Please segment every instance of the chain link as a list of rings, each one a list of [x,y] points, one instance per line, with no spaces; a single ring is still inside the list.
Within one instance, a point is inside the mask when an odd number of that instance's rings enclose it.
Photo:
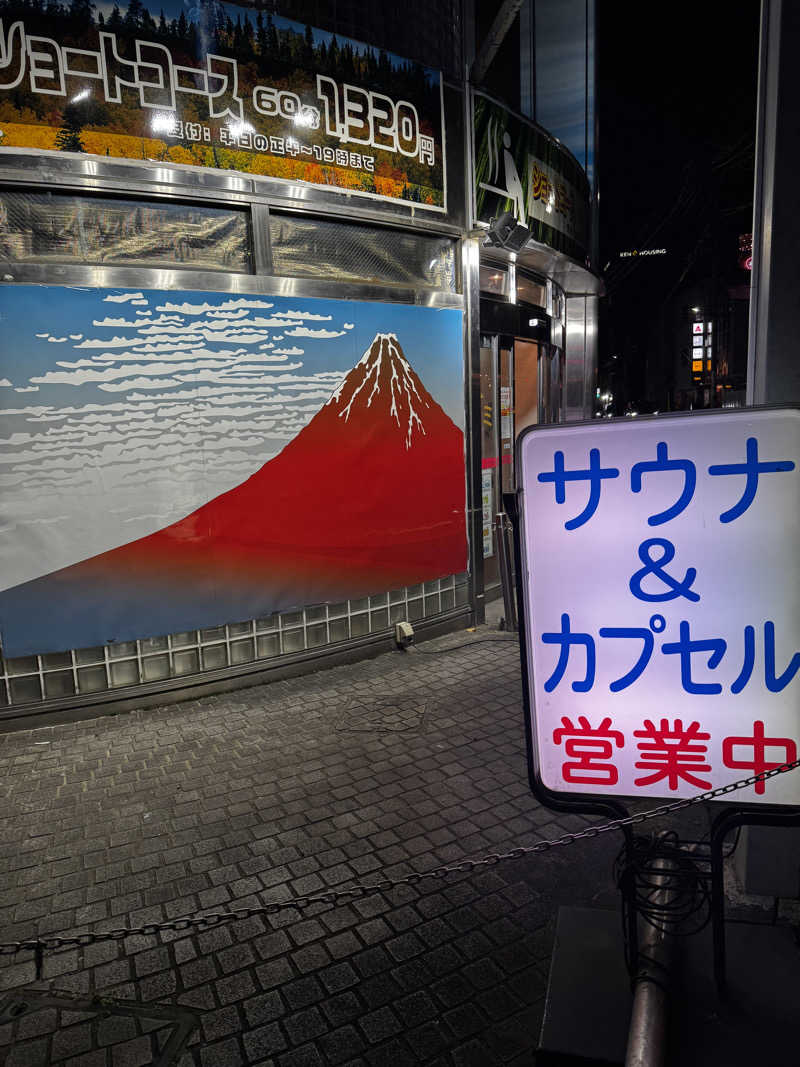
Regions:
[[[193,928],[204,929],[257,916],[271,915],[288,908],[300,910],[319,904],[335,904],[403,886],[415,886],[424,880],[445,878],[452,874],[467,873],[506,861],[541,853],[585,839],[592,839],[602,834],[649,821],[731,793],[800,767],[798,759],[733,783],[632,815],[593,825],[579,831],[566,833],[557,838],[537,842],[529,846],[518,846],[505,853],[493,853],[477,859],[467,858],[454,865],[437,867],[425,872],[417,872],[395,879],[388,879],[366,884],[357,884],[316,895],[307,895],[229,911],[182,917],[158,923],[148,923],[138,927],[112,929],[108,931],[86,932],[70,936],[31,939],[0,944],[0,956],[13,955],[21,951],[33,951],[36,955],[38,977],[40,977],[42,953],[47,950],[69,947],[83,947],[102,941],[119,941],[136,936],[152,936],[162,931],[179,932]]]

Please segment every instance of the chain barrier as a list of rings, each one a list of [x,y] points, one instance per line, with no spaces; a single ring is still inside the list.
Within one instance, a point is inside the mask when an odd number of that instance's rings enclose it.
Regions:
[[[0,944],[0,956],[14,955],[22,951],[33,951],[37,980],[41,979],[45,951],[68,947],[83,947],[99,942],[124,940],[129,937],[157,935],[161,931],[180,932],[194,928],[205,929],[257,916],[268,916],[290,907],[300,910],[319,904],[334,905],[403,886],[413,886],[430,879],[441,879],[453,874],[467,873],[506,861],[544,852],[626,827],[640,824],[720,797],[800,767],[800,758],[730,784],[632,815],[616,819],[575,832],[569,832],[550,840],[543,840],[529,846],[519,846],[505,853],[495,853],[476,859],[468,858],[458,863],[408,875],[395,879],[386,879],[367,884],[357,884],[315,895],[309,895],[221,912],[192,916],[105,931],[87,932],[70,936],[31,939]]]

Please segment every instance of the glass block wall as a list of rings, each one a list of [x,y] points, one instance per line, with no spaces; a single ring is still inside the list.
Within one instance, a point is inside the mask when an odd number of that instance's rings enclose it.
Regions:
[[[222,626],[57,653],[0,660],[0,706],[8,708],[54,702],[67,698],[129,688],[173,678],[186,678],[186,685],[200,683],[209,672],[261,662],[266,666],[284,657],[372,635],[389,634],[397,621],[428,619],[468,604],[468,575],[464,573],[343,603],[320,605]]]

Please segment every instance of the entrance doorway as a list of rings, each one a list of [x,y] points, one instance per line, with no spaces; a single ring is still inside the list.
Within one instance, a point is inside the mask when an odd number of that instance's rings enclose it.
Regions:
[[[559,350],[541,342],[495,334],[485,334],[481,337],[480,357],[482,517],[484,572],[484,588],[488,600],[500,592],[500,583],[494,527],[495,516],[504,510],[502,494],[515,491],[514,446],[519,433],[532,424],[559,421],[561,376]]]

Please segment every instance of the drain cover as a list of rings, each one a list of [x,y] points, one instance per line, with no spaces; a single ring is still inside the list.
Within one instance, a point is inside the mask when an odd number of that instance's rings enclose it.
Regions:
[[[337,724],[337,730],[345,732],[394,732],[419,731],[424,728],[426,705],[416,697],[402,697],[388,696],[370,699],[365,703],[353,697],[346,705]]]
[[[165,1067],[175,1062],[198,1023],[197,1016],[182,1007],[121,1000],[108,997],[89,999],[77,997],[65,992],[53,993],[21,988],[6,994],[0,1001],[0,1061],[8,1067],[47,1067],[81,1056],[81,1062],[91,1063],[92,1067],[111,1067],[122,1063],[156,1067]]]

